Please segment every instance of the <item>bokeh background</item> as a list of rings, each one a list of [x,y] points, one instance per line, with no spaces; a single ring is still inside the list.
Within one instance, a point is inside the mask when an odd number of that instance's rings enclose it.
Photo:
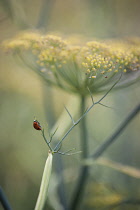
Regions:
[[[78,96],[71,95],[59,89],[48,87],[34,72],[18,61],[13,56],[5,53],[1,47],[0,52],[0,183],[6,194],[14,210],[30,210],[34,209],[38,193],[44,165],[47,155],[48,149],[39,132],[33,129],[32,124],[35,115],[46,130],[52,127],[63,111],[65,105],[69,103],[73,114],[73,104],[77,99],[77,108],[78,106]],[[0,40],[1,42],[12,37],[22,30],[33,30],[37,29],[43,33],[54,33],[62,35],[67,38],[71,36],[77,41],[82,37],[86,40],[101,39],[116,39],[140,36],[140,1],[134,0],[57,0],[1,0],[0,5]],[[90,171],[90,177],[87,184],[84,198],[79,209],[102,209],[106,204],[110,206],[112,200],[114,201],[120,198],[140,198],[140,180],[130,176],[103,166],[94,165]],[[114,109],[108,109],[104,107],[95,107],[87,117],[87,124],[89,132],[89,145],[91,154],[98,145],[113,132],[118,125],[131,111],[139,102],[139,83],[111,93],[103,102]],[[140,148],[139,133],[140,121],[138,114],[128,126],[115,143],[105,152],[104,156],[121,163],[138,168],[140,167]],[[60,173],[63,175],[66,186],[66,198],[70,202],[76,180],[78,176],[78,168],[80,164],[79,156],[72,156],[70,157],[62,157],[64,162],[64,169],[60,169]],[[55,209],[57,210],[62,209],[58,198],[57,189],[59,182],[58,177],[54,169],[50,190],[50,194],[47,206],[48,210]],[[63,151],[75,146],[80,151],[79,140],[79,130],[78,126],[68,137],[63,146]],[[140,209],[140,206],[127,205],[115,209]],[[66,121],[61,121],[59,127],[63,127]],[[59,168],[59,161],[56,166]],[[99,99],[100,95],[95,97]],[[89,98],[88,104],[91,102]]]

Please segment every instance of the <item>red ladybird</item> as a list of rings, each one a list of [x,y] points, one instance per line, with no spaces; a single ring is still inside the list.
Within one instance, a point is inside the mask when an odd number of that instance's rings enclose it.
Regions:
[[[33,123],[33,127],[37,130],[42,130],[40,123],[36,120],[34,120]]]

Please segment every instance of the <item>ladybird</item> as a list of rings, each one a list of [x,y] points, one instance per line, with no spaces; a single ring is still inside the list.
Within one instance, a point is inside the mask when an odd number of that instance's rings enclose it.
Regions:
[[[36,120],[34,120],[33,123],[33,127],[37,130],[42,130],[40,123]]]

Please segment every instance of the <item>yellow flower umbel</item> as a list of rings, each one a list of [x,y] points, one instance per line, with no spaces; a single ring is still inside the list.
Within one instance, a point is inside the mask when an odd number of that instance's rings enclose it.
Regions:
[[[89,90],[93,93],[100,92],[105,90],[119,77],[121,73],[124,73],[122,80],[119,86],[124,86],[129,84],[133,82],[139,78],[140,68],[140,40],[137,38],[137,43],[128,41],[122,44],[117,42],[105,43],[95,41],[89,42],[84,46],[74,46],[61,38],[53,35],[49,35],[43,36],[39,34],[33,33],[25,33],[18,36],[13,40],[9,41],[5,45],[6,49],[15,53],[19,56],[39,74],[47,83],[58,86],[65,90],[70,91],[83,95],[87,95]]]

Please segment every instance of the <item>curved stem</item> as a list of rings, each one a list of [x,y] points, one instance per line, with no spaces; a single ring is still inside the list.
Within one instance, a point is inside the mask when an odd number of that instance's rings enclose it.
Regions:
[[[63,161],[61,156],[59,155],[53,157],[56,159],[54,161],[54,168],[59,180],[58,191],[58,195],[59,201],[63,207],[63,209],[67,210],[67,198],[65,186],[64,177],[62,173],[61,172],[63,171],[64,167]],[[46,112],[46,116],[48,123],[49,121],[49,126],[52,127],[55,121],[55,116],[53,111],[54,109],[54,104],[52,91],[52,87],[47,87],[47,90],[45,86],[44,89],[44,103]],[[46,142],[47,140],[45,136],[43,132],[43,137]],[[52,152],[52,150],[50,144],[48,144],[48,146]],[[54,129],[53,131],[50,133],[54,133]],[[48,99],[49,97],[49,100],[45,100]],[[46,97],[47,95],[47,99]],[[53,145],[53,142],[52,143]]]
[[[43,210],[46,202],[48,191],[48,189],[50,181],[51,176],[52,164],[53,156],[51,152],[49,151],[48,155],[44,169],[44,170],[41,183],[40,190],[36,204],[35,209],[36,210]]]
[[[75,191],[73,194],[73,199],[71,203],[70,209],[74,210],[77,209],[78,206],[82,196],[84,192],[85,187],[88,176],[88,168],[87,166],[83,166],[80,170],[79,177]],[[82,154],[82,159],[87,158],[88,154],[88,144],[87,133],[86,122],[85,118],[83,118],[80,124],[81,138],[80,136],[81,142],[81,147],[82,151],[81,156]],[[85,110],[85,106],[86,98],[83,96],[81,96],[81,114],[82,116]]]

